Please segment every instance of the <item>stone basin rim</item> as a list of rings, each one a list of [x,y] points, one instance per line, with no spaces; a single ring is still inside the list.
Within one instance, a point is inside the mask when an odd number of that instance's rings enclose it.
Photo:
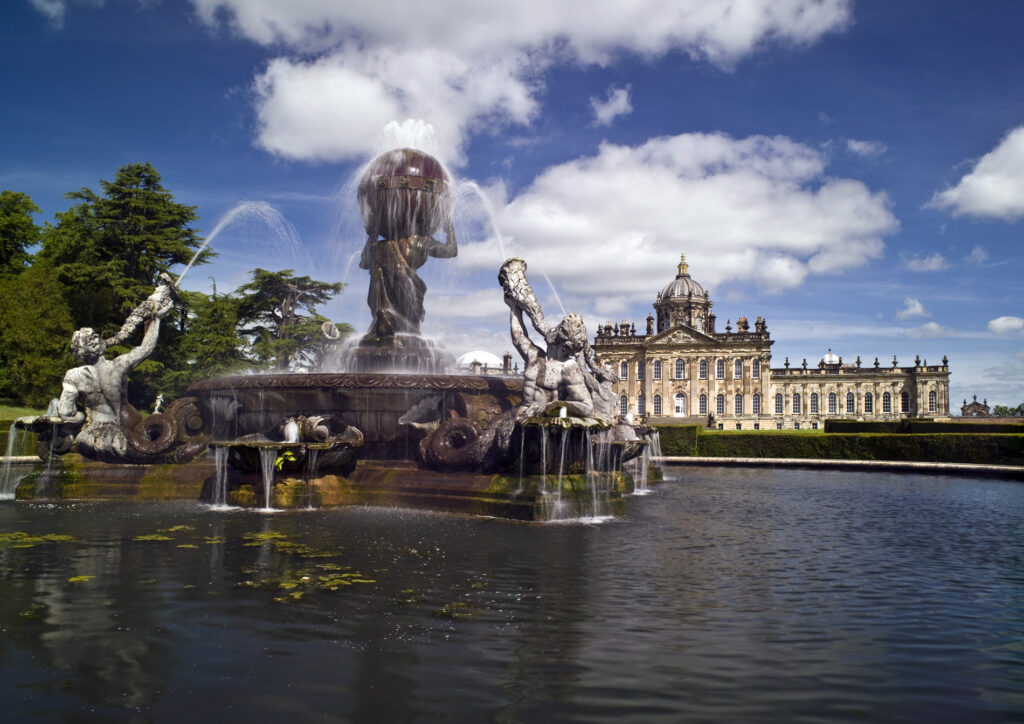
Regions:
[[[524,383],[521,376],[396,373],[354,373],[280,373],[226,376],[200,381],[190,386],[186,394],[235,390],[272,389],[345,388],[360,389],[370,388],[419,389],[521,392]]]

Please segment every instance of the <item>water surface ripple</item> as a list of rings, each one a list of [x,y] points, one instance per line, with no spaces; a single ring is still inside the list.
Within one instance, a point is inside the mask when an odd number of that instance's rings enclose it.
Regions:
[[[0,507],[0,655],[5,675],[0,700],[6,721],[207,721],[240,720],[582,722],[772,721],[1024,721],[1024,485],[1002,481],[835,471],[678,468],[648,496],[631,498],[626,518],[598,525],[531,525],[390,509],[346,509],[262,514],[157,504],[6,504]]]

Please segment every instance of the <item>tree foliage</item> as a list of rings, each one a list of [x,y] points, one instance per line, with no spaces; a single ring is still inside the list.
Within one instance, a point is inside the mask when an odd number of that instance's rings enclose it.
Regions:
[[[195,208],[175,202],[171,193],[162,187],[160,174],[148,163],[126,165],[117,170],[113,181],[100,181],[104,192],[101,196],[86,187],[65,197],[78,202],[65,212],[56,214],[57,224],[48,226],[44,232],[40,257],[53,265],[65,290],[77,326],[90,326],[109,332],[121,324],[126,313],[145,298],[153,289],[161,272],[169,272],[173,266],[187,264],[202,244],[191,224],[197,217]],[[205,263],[212,254],[205,249],[195,264]]]
[[[1024,403],[1022,403],[1016,407],[1012,407],[1001,405],[995,405],[993,409],[993,415],[1003,417],[1017,417],[1024,416]]]
[[[258,268],[252,271],[252,281],[239,288],[239,322],[242,327],[241,332],[250,340],[251,358],[257,366],[269,369],[286,370],[291,368],[314,367],[317,360],[317,351],[321,349],[321,326],[328,319],[316,313],[316,308],[342,291],[344,284],[319,282],[307,276],[295,277],[292,270],[273,272]],[[345,334],[351,331],[350,325],[340,325],[338,330]]]
[[[0,191],[0,278],[10,278],[25,270],[30,258],[29,249],[39,243],[41,231],[32,218],[40,210],[26,194],[8,190]]]

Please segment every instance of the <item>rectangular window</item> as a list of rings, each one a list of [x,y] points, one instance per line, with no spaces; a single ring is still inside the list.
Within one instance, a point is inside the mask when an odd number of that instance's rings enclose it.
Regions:
[[[738,430],[742,430],[742,424],[738,422],[735,425],[735,429]]]
[[[699,398],[699,414],[703,416],[707,414],[707,397],[705,394],[701,394]]]
[[[847,414],[855,414],[855,397],[853,393],[848,393],[847,396],[846,406],[846,410]]]
[[[815,415],[819,413],[819,398],[817,393],[812,393],[810,400],[810,414]]]
[[[761,414],[761,400],[760,395],[754,393],[752,401],[752,411],[753,415],[758,416]]]
[[[637,399],[637,411],[640,416],[646,415],[646,400],[644,395],[639,395]]]
[[[891,404],[891,397],[890,393],[886,392],[883,396],[883,413],[892,413]]]
[[[873,395],[870,393],[866,393],[864,400],[864,410],[866,414],[873,414]]]
[[[620,363],[620,371],[619,375],[620,379],[624,380],[628,379],[628,363],[624,361]]]
[[[836,414],[837,410],[837,402],[835,393],[830,393],[828,399],[828,410],[829,414]]]
[[[720,359],[716,363],[716,379],[725,379],[725,361]]]
[[[776,429],[778,430],[782,430],[783,428],[783,423],[781,422],[777,422],[776,425]]]
[[[781,394],[776,394],[775,399],[775,414],[782,415],[784,411],[784,407],[783,398]]]
[[[799,421],[795,421],[797,422],[794,422],[794,429],[798,430],[800,429],[800,425]]]
[[[653,378],[656,380],[660,380],[662,377],[662,363],[659,359],[654,362],[653,373]]]
[[[707,379],[708,373],[707,360],[700,360],[699,365],[699,379]]]
[[[760,361],[756,358],[752,363],[752,379],[760,379]]]
[[[716,399],[716,414],[720,416],[725,414],[725,402],[724,395],[719,394]]]
[[[755,422],[753,426],[754,431],[755,430],[759,430],[760,429],[760,425],[759,422]]]
[[[641,381],[645,379],[645,368],[646,366],[644,362],[637,362],[637,379]]]
[[[734,379],[742,379],[742,369],[743,365],[742,360],[736,360],[734,366]]]
[[[737,394],[735,398],[734,407],[735,416],[736,415],[738,416],[743,414],[743,400],[742,395]]]
[[[811,426],[812,426],[812,429],[817,430],[818,428],[818,424],[817,422],[813,422]]]

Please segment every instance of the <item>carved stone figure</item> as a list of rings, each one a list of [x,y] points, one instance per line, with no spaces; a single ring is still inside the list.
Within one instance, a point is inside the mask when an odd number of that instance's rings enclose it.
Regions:
[[[510,324],[513,344],[524,360],[524,386],[521,413],[528,416],[543,414],[555,403],[562,403],[570,415],[581,417],[593,417],[595,410],[593,397],[584,369],[578,357],[589,347],[586,330],[581,317],[574,313],[567,314],[553,329],[546,326],[540,307],[525,275],[526,264],[523,260],[514,258],[504,264],[499,274],[499,279],[505,291],[504,299],[510,308]],[[529,338],[523,318],[524,312],[529,316],[535,328],[544,336],[547,348],[542,348]]]
[[[123,425],[124,389],[128,373],[148,357],[154,351],[158,338],[160,321],[173,307],[172,285],[166,276],[151,296],[134,310],[117,335],[104,341],[92,328],[84,327],[72,335],[71,347],[73,354],[84,364],[68,371],[65,375],[56,412],[64,425],[85,423],[74,439],[78,451],[86,456],[110,460],[123,460],[129,457],[129,446]],[[108,345],[122,341],[144,320],[146,324],[145,336],[137,347],[110,360],[104,357]],[[77,409],[80,404],[84,411]]]

